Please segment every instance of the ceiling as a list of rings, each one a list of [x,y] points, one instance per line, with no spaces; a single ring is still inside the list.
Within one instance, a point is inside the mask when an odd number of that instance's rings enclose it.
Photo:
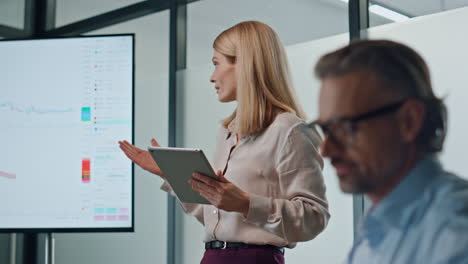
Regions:
[[[343,27],[347,27],[347,0],[253,0],[245,1],[239,0],[235,1],[229,0],[202,0],[198,3],[194,3],[189,6],[204,6],[198,13],[212,17],[219,16],[220,21],[226,20],[230,14],[237,14],[247,18],[251,17],[264,18],[261,16],[280,17],[286,14],[291,14],[288,19],[294,20],[295,25],[315,25],[314,30],[317,36],[304,36],[303,39],[317,38],[336,33],[344,32]],[[98,1],[92,0],[56,0],[57,14],[56,21],[57,27],[93,16],[107,11],[137,3],[143,0],[102,0]],[[468,0],[370,0],[371,4],[377,4],[407,16],[415,17],[440,12],[447,10],[468,6]],[[0,25],[4,25],[19,28],[23,28],[25,0],[0,0]],[[371,26],[392,22],[387,18],[371,13]],[[332,17],[339,21],[335,23],[326,19]],[[339,29],[334,29],[336,24],[340,24]]]

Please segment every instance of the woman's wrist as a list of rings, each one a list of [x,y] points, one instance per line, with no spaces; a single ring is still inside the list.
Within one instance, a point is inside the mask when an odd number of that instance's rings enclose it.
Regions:
[[[165,178],[162,172],[162,171],[149,167],[151,168],[146,168],[145,170],[162,178],[163,179]]]

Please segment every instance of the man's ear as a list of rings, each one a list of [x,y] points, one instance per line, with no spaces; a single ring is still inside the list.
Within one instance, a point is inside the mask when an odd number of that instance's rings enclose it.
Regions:
[[[426,113],[425,106],[422,101],[415,99],[408,99],[401,108],[399,112],[398,117],[400,124],[400,134],[403,142],[408,143],[414,142],[419,134],[423,126],[425,118]]]

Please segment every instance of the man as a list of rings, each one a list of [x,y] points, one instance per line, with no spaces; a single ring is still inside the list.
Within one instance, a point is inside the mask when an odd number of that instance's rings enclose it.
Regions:
[[[446,133],[446,109],[443,102],[434,95],[427,66],[423,59],[412,49],[402,44],[383,41],[358,41],[322,57],[315,68],[316,76],[322,80],[319,102],[319,119],[311,124],[323,135],[324,139],[321,150],[323,156],[329,158],[336,171],[342,191],[355,194],[364,193],[372,203],[372,207],[367,213],[362,224],[362,229],[345,263],[396,263],[427,264],[432,263],[443,264],[468,263],[468,182],[459,177],[444,170],[434,154],[441,151]]]

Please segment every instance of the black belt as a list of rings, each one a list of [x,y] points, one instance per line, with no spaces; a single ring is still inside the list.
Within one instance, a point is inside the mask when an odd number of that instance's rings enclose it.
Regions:
[[[205,249],[223,249],[236,247],[245,248],[272,248],[277,250],[284,254],[284,247],[279,247],[271,245],[263,245],[247,244],[239,242],[234,242],[216,241],[213,241],[205,243]]]

